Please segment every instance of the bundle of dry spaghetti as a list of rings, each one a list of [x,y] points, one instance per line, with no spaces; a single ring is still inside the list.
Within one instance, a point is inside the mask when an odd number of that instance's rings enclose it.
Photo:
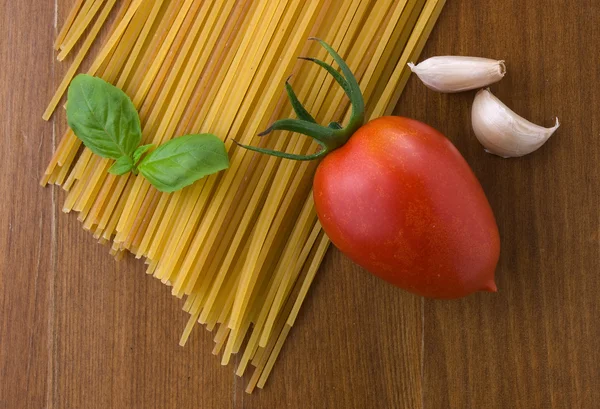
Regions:
[[[191,315],[180,342],[184,344],[197,321],[216,333],[214,355],[222,352],[222,363],[227,365],[233,353],[241,353],[237,374],[241,376],[250,364],[256,368],[246,391],[264,385],[329,245],[317,219],[310,190],[315,163],[293,161],[256,154],[237,147],[231,140],[301,154],[313,153],[317,147],[309,139],[287,132],[263,139],[256,136],[274,120],[293,114],[283,89],[290,74],[298,96],[319,122],[347,119],[349,105],[342,89],[317,65],[297,60],[298,55],[326,59],[325,50],[307,39],[311,36],[322,38],[334,47],[353,70],[364,93],[369,118],[391,113],[409,76],[407,62],[416,60],[446,0],[344,0],[343,5],[333,0],[77,0],[56,40],[60,60],[79,47],[73,63],[44,116],[51,116],[101,28],[111,19],[107,40],[86,72],[99,76],[125,90],[139,110],[143,128],[143,143],[161,144],[179,134],[211,132],[224,140],[230,155],[230,168],[172,194],[157,192],[145,179],[132,175],[116,176],[106,172],[112,162],[81,148],[79,139],[69,130],[62,138],[41,182],[60,185],[68,192],[63,211],[77,211],[84,227],[102,242],[112,243],[112,253],[119,256],[126,250],[147,261],[149,273],[171,287],[173,295],[186,298],[184,309]]]

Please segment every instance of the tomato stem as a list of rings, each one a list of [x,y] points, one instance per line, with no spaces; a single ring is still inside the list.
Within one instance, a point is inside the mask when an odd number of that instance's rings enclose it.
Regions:
[[[330,65],[318,59],[307,57],[298,58],[315,63],[327,71],[343,89],[350,100],[352,108],[351,116],[348,124],[344,127],[337,122],[331,122],[326,126],[319,125],[304,107],[295,94],[287,78],[285,84],[286,92],[298,119],[282,119],[276,121],[264,131],[257,135],[263,136],[277,130],[283,130],[300,133],[311,137],[323,148],[313,155],[298,155],[242,144],[234,140],[236,144],[248,150],[288,159],[299,160],[310,160],[317,159],[344,145],[356,131],[363,125],[365,116],[364,109],[364,101],[358,82],[350,69],[343,59],[326,42],[310,36],[309,40],[318,41],[334,59],[341,69],[341,73]]]

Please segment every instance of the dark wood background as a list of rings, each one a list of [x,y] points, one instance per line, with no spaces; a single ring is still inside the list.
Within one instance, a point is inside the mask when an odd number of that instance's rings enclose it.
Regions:
[[[210,333],[197,329],[184,349],[177,344],[187,316],[165,286],[144,274],[143,265],[131,259],[116,263],[81,227],[74,216],[60,212],[63,196],[59,189],[38,187],[38,181],[65,126],[62,112],[48,124],[39,118],[68,65],[56,63],[51,46],[55,33],[55,1],[0,1],[0,185],[5,189],[0,204],[0,409],[33,408],[211,408],[393,408],[426,409],[599,408],[600,396],[600,211],[600,131],[599,6],[597,0],[449,0],[422,56],[457,54],[505,58],[509,72],[503,81],[491,88],[505,103],[536,123],[552,125],[554,116],[561,118],[561,128],[540,151],[521,159],[505,160],[485,154],[470,129],[470,109],[473,93],[441,95],[428,90],[413,76],[395,112],[426,121],[450,137],[478,175],[495,212],[502,237],[502,254],[497,273],[498,294],[477,294],[456,302],[425,300],[392,288],[348,262],[335,248],[330,250],[265,390],[249,395],[243,392],[247,379],[236,378],[231,367],[222,367],[213,355]],[[59,27],[72,0],[57,0]]]

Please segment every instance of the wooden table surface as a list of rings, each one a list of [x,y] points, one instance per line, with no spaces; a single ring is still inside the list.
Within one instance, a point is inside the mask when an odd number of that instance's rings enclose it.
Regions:
[[[82,229],[75,216],[60,212],[64,194],[57,188],[39,188],[38,181],[65,126],[63,112],[47,123],[39,118],[68,65],[56,63],[51,46],[56,30],[64,19],[71,1],[0,0],[0,185],[6,189],[0,207],[0,409],[35,408],[211,408],[390,408],[429,409],[598,408],[600,404],[600,217],[600,67],[597,49],[600,38],[598,0],[449,0],[424,51],[423,57],[442,54],[478,55],[505,59],[509,74],[491,89],[508,105],[532,121],[549,126],[557,115],[563,123],[543,149],[525,158],[505,160],[485,154],[470,129],[470,108],[474,92],[446,96],[427,90],[413,75],[395,112],[427,122],[447,135],[464,155],[484,187],[497,218],[502,238],[502,252],[497,274],[498,294],[480,293],[458,301],[434,301],[406,294],[365,273],[331,248],[265,390],[249,395],[243,392],[247,379],[236,378],[231,367],[222,367],[213,355],[210,333],[197,329],[184,349],[177,343],[188,316],[162,283],[145,275],[143,264],[130,258],[118,263]]]

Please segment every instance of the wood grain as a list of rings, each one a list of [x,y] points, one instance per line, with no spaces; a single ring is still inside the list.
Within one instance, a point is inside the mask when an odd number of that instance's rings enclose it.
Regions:
[[[449,2],[422,58],[442,53],[485,56],[506,59],[508,74],[490,89],[518,113],[537,123],[552,126],[555,115],[561,119],[561,127],[542,149],[524,158],[505,160],[485,154],[470,129],[470,106],[474,94],[443,95],[428,91],[414,78],[410,81],[397,112],[426,121],[447,135],[464,155],[481,181],[497,217],[502,240],[501,260],[497,272],[498,295],[481,294],[454,302],[425,301],[424,408],[595,408],[600,400],[600,326],[597,318],[600,312],[599,291],[600,248],[598,199],[600,195],[600,171],[597,165],[600,148],[596,140],[600,132],[599,87],[595,80],[600,74],[593,48],[600,38],[596,20],[598,3],[593,1],[514,2]]]
[[[0,208],[0,409],[31,408],[405,408],[415,409],[596,408],[600,399],[600,301],[600,213],[597,206],[600,195],[600,148],[599,71],[595,49],[600,39],[595,0],[493,1],[449,0],[422,56],[446,54],[475,55],[506,59],[509,74],[491,89],[509,106],[536,123],[550,125],[557,115],[562,127],[541,150],[522,159],[506,160],[486,155],[470,130],[470,105],[474,94],[442,95],[427,90],[414,76],[410,80],[395,113],[426,121],[447,135],[464,155],[484,187],[496,215],[502,238],[502,255],[497,273],[498,293],[477,295],[451,302],[427,300],[396,290],[353,265],[335,249],[330,250],[265,389],[249,396],[243,392],[247,379],[235,378],[232,367],[223,368],[212,354],[211,333],[196,329],[185,349],[177,344],[187,316],[165,286],[144,274],[143,265],[130,258],[116,263],[80,225],[75,216],[60,212],[63,195],[59,189],[38,187],[38,180],[65,125],[62,111],[48,124],[39,118],[69,63],[56,64],[51,44],[56,33],[54,2],[28,2],[0,0],[0,156],[0,183],[7,189]],[[59,25],[65,18],[72,0],[57,0]]]

